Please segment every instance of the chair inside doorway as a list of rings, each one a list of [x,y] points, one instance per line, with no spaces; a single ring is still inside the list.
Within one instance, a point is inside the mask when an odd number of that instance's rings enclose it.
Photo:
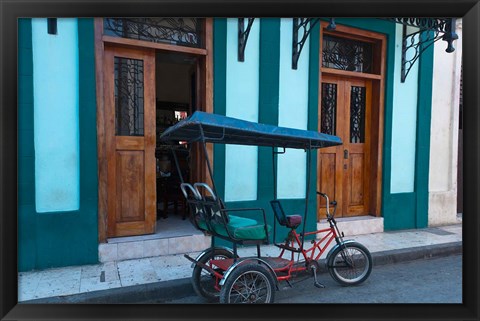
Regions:
[[[157,196],[157,219],[162,218],[166,219],[169,215],[179,215],[184,219],[188,216],[187,207],[180,189],[181,179],[178,172],[171,148],[171,146],[160,145],[158,138],[166,128],[187,117],[189,112],[189,108],[188,104],[172,102],[157,101],[156,123],[157,133],[157,145],[155,154],[156,158]],[[184,180],[189,181],[190,171],[189,165],[190,161],[190,156],[186,144],[179,143],[175,148],[176,152],[178,165]]]
[[[184,221],[188,215],[188,211],[185,200],[180,191],[181,178],[179,176],[171,150],[163,146],[159,146],[156,151],[157,167],[157,218],[163,218],[165,219],[172,215],[180,215]],[[190,173],[189,166],[189,151],[184,147],[186,146],[179,145],[176,150],[178,164],[184,180],[189,180]]]

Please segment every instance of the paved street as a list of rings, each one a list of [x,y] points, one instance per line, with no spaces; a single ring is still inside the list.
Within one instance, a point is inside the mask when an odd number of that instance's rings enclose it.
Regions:
[[[295,285],[293,289],[285,288],[276,292],[276,303],[462,303],[462,255],[452,255],[452,256],[430,259],[424,259],[401,263],[375,266],[368,280],[362,285],[355,287],[342,287],[333,280],[328,273],[324,273],[319,276],[319,281],[326,285],[326,289],[318,289],[313,286],[313,279],[309,279]],[[206,303],[200,298],[195,295],[172,301],[154,303]]]

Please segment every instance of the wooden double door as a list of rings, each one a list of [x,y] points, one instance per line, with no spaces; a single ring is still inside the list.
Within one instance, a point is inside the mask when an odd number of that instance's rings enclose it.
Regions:
[[[337,217],[345,217],[370,214],[370,185],[372,184],[370,158],[371,152],[372,80],[359,78],[326,75],[322,75],[321,86],[321,100],[319,114],[319,128],[321,132],[336,135],[342,139],[343,145],[318,150],[317,190],[327,193],[331,200],[337,200]],[[325,202],[323,198],[319,198],[317,215],[319,220],[325,218]]]

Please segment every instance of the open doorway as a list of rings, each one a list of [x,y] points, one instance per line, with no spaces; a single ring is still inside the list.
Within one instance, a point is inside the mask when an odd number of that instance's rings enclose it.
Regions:
[[[190,115],[196,108],[205,112],[213,112],[213,19],[181,18],[176,19],[166,18],[137,19],[95,18],[95,39],[97,111],[98,171],[98,237],[100,243],[132,241],[136,238],[140,240],[180,236],[166,233],[168,223],[176,219],[188,225],[188,219],[183,220],[182,205],[166,202],[167,210],[163,211],[162,195],[157,193],[157,137],[162,131],[159,126],[157,134],[157,105],[159,110],[173,109],[173,117],[158,117],[158,121],[173,120]],[[205,180],[206,168],[202,160],[204,156],[202,151],[195,150],[184,157],[189,178],[195,182]],[[187,24],[196,26],[191,30],[184,30]],[[211,147],[207,153],[214,154]],[[167,218],[163,219],[163,213],[167,213]],[[176,167],[170,162],[171,169]],[[167,161],[161,166],[168,166]],[[150,34],[146,30],[155,32]]]
[[[196,83],[198,63],[195,56],[177,52],[157,51],[156,56],[155,82],[156,100],[156,145],[155,156],[156,160],[157,220],[157,233],[171,233],[175,231],[181,234],[194,227],[188,222],[188,208],[180,189],[181,179],[170,146],[163,145],[159,138],[165,129],[179,121],[191,115],[196,109],[197,87]],[[175,147],[178,164],[183,180],[188,182],[195,175],[194,156],[188,146],[180,142]]]

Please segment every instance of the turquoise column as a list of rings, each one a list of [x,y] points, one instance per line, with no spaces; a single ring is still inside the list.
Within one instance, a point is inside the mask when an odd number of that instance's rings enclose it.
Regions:
[[[431,123],[432,96],[433,90],[433,84],[434,46],[429,46],[422,54],[418,62],[419,64],[417,116],[418,121],[416,145],[415,172],[415,182],[414,186],[416,194],[416,213],[415,220],[416,228],[424,228],[428,226],[428,209],[429,169],[430,147]]]
[[[215,18],[213,22],[213,70],[214,74],[213,87],[213,111],[215,114],[226,115],[226,72],[227,30],[227,20],[224,18]],[[214,144],[214,178],[218,195],[224,200],[225,182],[225,145],[221,144]]]
[[[34,149],[33,94],[33,65],[32,42],[32,32],[31,19],[22,18],[18,20],[18,271],[26,271],[35,269],[37,257],[36,241],[37,237],[35,213],[35,164]]]
[[[259,123],[278,125],[278,120],[279,87],[280,41],[280,18],[262,18],[260,23],[260,51],[259,112]],[[272,149],[268,147],[259,147],[258,152],[258,199],[267,201],[273,199],[272,158]],[[268,202],[264,203],[269,206]]]

